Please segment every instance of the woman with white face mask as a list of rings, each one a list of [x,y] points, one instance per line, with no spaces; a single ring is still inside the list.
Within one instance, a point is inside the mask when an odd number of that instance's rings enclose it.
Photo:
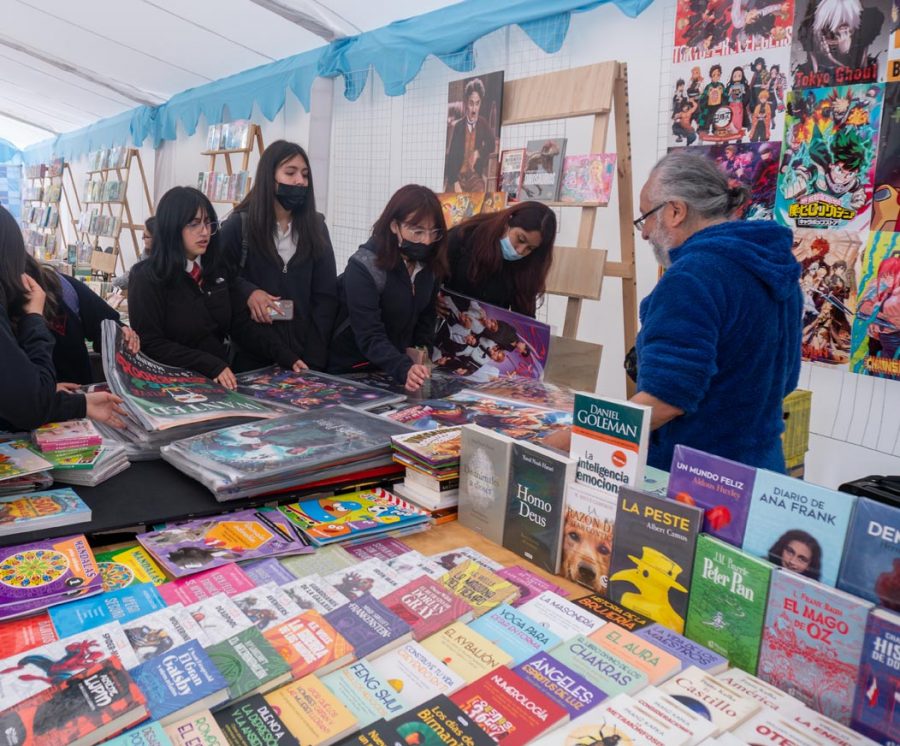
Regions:
[[[550,208],[539,202],[528,201],[515,204],[501,212],[478,215],[453,228],[447,236],[450,275],[444,284],[446,288],[488,303],[534,317],[539,299],[545,292],[557,227],[555,214]]]

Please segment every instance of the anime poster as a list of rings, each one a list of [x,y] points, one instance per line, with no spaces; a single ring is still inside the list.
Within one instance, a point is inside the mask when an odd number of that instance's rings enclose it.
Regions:
[[[788,48],[791,44],[794,15],[794,0],[775,2],[771,0],[678,0],[676,14],[673,62],[678,63],[705,60],[709,58],[745,52],[756,52],[778,47]]]
[[[794,228],[834,228],[858,231],[866,229],[869,223],[882,103],[883,84],[874,84],[792,91],[789,97],[781,165],[776,198],[776,219],[784,225]]]
[[[788,82],[786,73],[789,58],[787,49],[772,49],[764,52],[737,55],[727,59],[673,65],[668,147],[695,146],[729,143],[777,141],[782,139]]]
[[[791,65],[791,81],[793,89],[860,84],[873,84],[884,80],[891,23],[892,0],[798,0],[795,13]]]
[[[875,171],[871,227],[872,231],[898,231],[898,214],[900,210],[900,83],[887,83],[885,87],[883,113]]]
[[[442,212],[447,230],[476,215],[497,212],[505,209],[507,196],[503,191],[483,193],[449,192],[437,194],[442,207]]]
[[[856,306],[857,266],[862,241],[857,233],[845,231],[799,229],[794,232],[793,252],[802,268],[800,283],[803,294],[802,356],[804,360],[831,365],[845,365],[850,361],[851,333]]]
[[[482,192],[496,191],[503,88],[503,71],[483,75],[450,82],[448,97],[447,130],[443,192]]]
[[[852,335],[851,370],[856,373],[900,380],[900,232],[872,232],[863,256],[856,317],[853,324]]]

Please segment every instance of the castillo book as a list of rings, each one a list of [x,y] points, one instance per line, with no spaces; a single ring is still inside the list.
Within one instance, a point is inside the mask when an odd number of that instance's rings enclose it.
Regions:
[[[900,616],[884,609],[876,609],[870,615],[867,622],[861,661],[854,700],[851,724],[853,728],[880,743],[900,743],[900,725],[894,716],[900,694]]]
[[[153,584],[142,583],[53,607],[48,612],[59,637],[66,637],[113,621],[126,622],[165,607],[165,603]]]
[[[735,546],[742,544],[754,486],[756,470],[745,465],[681,445],[675,445],[666,496],[676,501],[698,506],[705,509],[703,531]]]
[[[649,642],[622,628],[609,624],[591,634],[589,639],[605,648],[625,662],[642,671],[650,684],[660,684],[681,670],[681,660]]]
[[[408,642],[372,661],[367,661],[368,667],[394,690],[404,704],[404,710],[418,706],[438,693],[449,695],[466,685],[466,680],[417,642]]]
[[[410,627],[413,639],[420,641],[453,622],[468,623],[473,617],[471,606],[436,581],[426,576],[422,576],[395,590],[381,599],[382,604]]]
[[[562,548],[562,533],[564,525],[564,508],[559,498],[574,475],[575,461],[530,443],[517,443],[512,446],[511,466],[507,500],[507,509],[503,535],[503,546],[548,572],[555,574],[559,571]]]
[[[91,510],[71,488],[58,489],[4,497],[0,497],[0,536],[4,536],[91,521]]]
[[[493,746],[497,743],[458,706],[445,695],[438,695],[396,718],[389,723],[394,729],[400,744],[422,744],[426,746]]]
[[[513,658],[510,665],[515,666],[523,662],[535,653],[553,648],[562,640],[548,629],[518,610],[507,604],[503,604],[480,617],[469,625],[470,629],[479,633],[505,651]]]
[[[498,576],[514,584],[519,590],[519,597],[512,605],[518,607],[545,592],[549,591],[561,597],[568,595],[568,591],[553,583],[538,574],[518,565],[512,565],[496,572]]]
[[[547,202],[556,201],[559,191],[567,138],[549,138],[551,139],[533,140],[527,142],[523,177],[517,196],[518,201],[534,200]]]
[[[0,648],[6,656],[12,656],[27,650],[53,642],[58,638],[48,612],[0,623]]]
[[[531,686],[564,708],[572,720],[586,713],[601,703],[608,696],[586,677],[565,665],[546,652],[539,652],[512,670]]]
[[[505,520],[513,439],[507,436],[474,424],[462,426],[460,459],[459,520],[461,524],[475,531],[494,543],[502,544]]]
[[[447,589],[454,593],[471,606],[476,617],[480,616],[503,603],[513,603],[518,597],[519,592],[515,585],[501,578],[495,573],[473,560],[466,560],[449,571],[439,580]]]
[[[362,660],[322,677],[322,682],[350,712],[361,728],[381,719],[389,719],[408,708],[396,690],[372,669],[368,661]]]
[[[501,665],[508,665],[512,660],[512,656],[473,629],[463,624],[454,623],[421,642],[422,646],[446,666],[470,684]]]
[[[855,684],[862,651],[867,615],[873,604],[791,572],[780,570],[773,573],[759,661],[758,676],[797,698],[817,711],[839,722],[849,724],[851,717]]]
[[[617,538],[613,548],[609,589],[610,599],[679,633],[683,632],[696,543],[703,520],[703,511],[699,508],[623,487],[620,491],[617,512]]]
[[[654,624],[650,619],[627,608],[599,594],[591,594],[575,600],[572,603],[589,611],[596,617],[604,622],[612,622],[629,631],[635,631]]]
[[[848,534],[837,585],[841,589],[874,602],[893,611],[900,611],[900,509],[861,497],[856,502]]]
[[[695,666],[713,675],[726,671],[729,662],[727,658],[685,636],[675,632],[663,626],[654,624],[633,633],[638,637],[647,641],[670,654],[680,659],[682,669]]]
[[[236,564],[230,563],[220,567],[200,572],[159,586],[159,591],[167,604],[182,603],[187,606],[220,593],[224,593],[230,597],[255,588],[255,584],[249,576]]]
[[[408,624],[370,594],[364,594],[324,616],[325,620],[352,646],[354,658],[376,657],[411,639],[411,629]]]
[[[747,528],[742,548],[749,553],[765,558],[778,567],[783,567],[832,586],[836,584],[842,555],[855,497],[775,473],[759,469],[755,480]]]
[[[608,589],[609,564],[612,552],[617,504],[617,498],[573,482],[569,482],[565,489],[565,512],[560,573],[566,578],[585,586],[598,593],[606,595]]]
[[[186,607],[188,612],[203,632],[207,645],[213,645],[223,641],[254,625],[253,621],[245,614],[234,601],[223,593],[208,598]]]
[[[648,684],[647,676],[641,671],[582,634],[556,647],[551,654],[562,663],[585,676],[610,697],[622,693],[635,693]]]
[[[756,671],[765,618],[772,565],[714,537],[702,533],[698,540],[686,626],[686,635],[697,642],[726,657],[733,665],[750,672]]]
[[[303,739],[302,744],[329,744],[347,735],[357,728],[357,723],[351,714],[331,691],[315,676],[310,675],[279,688],[265,696],[266,702],[274,708],[291,733],[298,734]]]
[[[353,648],[328,622],[324,617],[314,611],[307,611],[299,616],[266,630],[264,635],[290,667],[294,678],[300,678],[314,672],[321,675],[349,663],[353,658]]]
[[[214,713],[215,723],[223,734],[222,746],[259,746],[259,744],[278,744],[278,746],[300,746],[301,742],[293,735],[281,717],[278,708],[270,704],[260,695],[252,695],[242,702],[225,708]],[[206,740],[200,740],[197,745],[210,746]],[[189,742],[184,746],[194,746]]]
[[[588,636],[593,632],[603,626],[606,622],[576,604],[550,591],[545,591],[521,606],[519,610],[529,618],[549,630],[561,640],[566,640],[581,634]]]
[[[291,678],[291,669],[274,648],[256,628],[248,628],[225,640],[206,647],[206,653],[228,684],[228,699],[236,702],[254,693],[262,693],[288,682]]]
[[[732,730],[751,717],[762,708],[760,703],[753,698],[736,691],[706,672],[696,667],[691,667],[681,672],[662,685],[660,689],[680,703],[709,720],[722,733]]]
[[[164,730],[164,734],[171,742],[172,746],[229,746],[228,740],[209,711],[204,711],[172,723]],[[116,746],[136,746],[126,741]],[[165,741],[160,741],[158,746],[164,746]],[[156,744],[149,744],[146,746],[156,746]]]
[[[158,586],[166,582],[167,578],[160,567],[144,549],[138,545],[95,553],[95,559],[100,570],[104,591],[111,591],[137,583],[151,583]]]

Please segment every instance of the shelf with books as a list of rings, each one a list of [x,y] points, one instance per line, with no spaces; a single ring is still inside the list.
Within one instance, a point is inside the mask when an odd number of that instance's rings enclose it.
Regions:
[[[57,249],[67,245],[65,221],[61,219],[63,205],[71,218],[73,231],[77,232],[76,217],[81,208],[70,165],[62,158],[56,158],[48,163],[34,164],[25,168],[28,185],[23,191],[23,207],[26,203],[30,206],[23,211],[22,224],[26,232],[26,246],[34,251],[34,256],[41,261],[48,262],[58,260]],[[37,235],[45,235],[45,240],[36,240]],[[67,173],[69,186],[65,183]]]
[[[241,201],[249,191],[251,184],[251,178],[249,170],[251,152],[258,151],[260,156],[264,149],[260,126],[247,120],[239,120],[234,122],[211,125],[208,130],[207,148],[200,154],[209,157],[208,170],[198,172],[197,186],[213,203],[235,205]],[[224,171],[215,169],[219,157],[224,161]],[[232,162],[231,158],[238,155],[242,156],[239,162]]]

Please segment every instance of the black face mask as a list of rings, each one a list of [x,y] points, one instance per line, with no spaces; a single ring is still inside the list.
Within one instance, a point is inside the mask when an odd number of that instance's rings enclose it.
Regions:
[[[278,183],[274,195],[283,208],[293,213],[301,209],[305,203],[309,186],[301,185],[293,185]]]
[[[400,244],[399,248],[400,252],[407,260],[425,263],[432,257],[432,245],[428,244],[415,242],[403,239]]]

